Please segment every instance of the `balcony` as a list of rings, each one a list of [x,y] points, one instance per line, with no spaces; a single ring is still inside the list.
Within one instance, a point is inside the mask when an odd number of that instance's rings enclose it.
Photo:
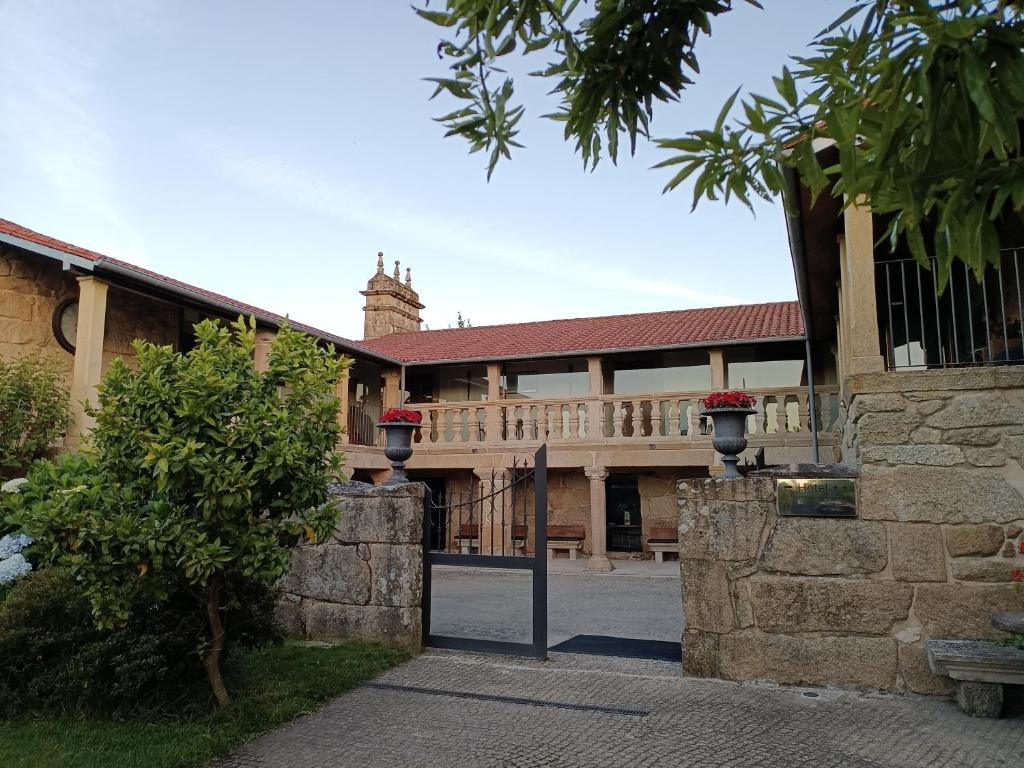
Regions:
[[[609,395],[558,400],[527,399],[408,405],[423,414],[423,424],[416,441],[420,449],[436,449],[528,446],[545,442],[555,446],[594,444],[611,445],[670,444],[676,447],[710,447],[711,436],[700,434],[700,401],[708,392],[681,392],[665,394],[629,396]],[[810,445],[810,414],[807,390],[802,388],[766,389],[755,394],[757,412],[748,419],[748,432],[753,446],[775,444]],[[837,437],[839,413],[839,395],[837,387],[818,387],[816,391],[815,412],[819,436]]]

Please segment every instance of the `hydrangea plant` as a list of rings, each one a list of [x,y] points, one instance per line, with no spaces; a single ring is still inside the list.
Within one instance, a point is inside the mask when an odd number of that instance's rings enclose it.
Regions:
[[[26,548],[33,542],[32,538],[24,534],[9,534],[0,538],[0,586],[5,586],[11,584],[32,570],[32,566],[23,553]]]

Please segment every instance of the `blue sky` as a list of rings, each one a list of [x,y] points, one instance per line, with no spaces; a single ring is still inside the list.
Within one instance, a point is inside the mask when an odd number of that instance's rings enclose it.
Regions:
[[[451,105],[427,100],[432,88],[421,78],[444,73],[435,53],[438,33],[400,0],[0,0],[0,217],[357,339],[362,335],[361,289],[374,270],[378,250],[410,267],[431,328],[453,325],[457,309],[477,325],[794,298],[781,206],[759,205],[756,218],[739,205],[704,204],[691,214],[689,189],[662,196],[666,174],[649,168],[661,158],[652,146],[586,173],[556,124],[538,118],[553,107],[537,84],[526,87],[522,141],[528,146],[486,181],[483,155],[472,155],[431,119]],[[738,86],[768,90],[771,76],[847,4],[833,0],[767,0],[765,12],[744,6],[725,16],[698,50],[703,74],[679,104],[663,107],[655,114],[654,135],[667,136],[711,125],[722,102]]]

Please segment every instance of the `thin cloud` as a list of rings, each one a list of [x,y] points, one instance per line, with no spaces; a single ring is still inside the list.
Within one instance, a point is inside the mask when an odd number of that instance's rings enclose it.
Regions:
[[[45,2],[36,0],[10,0],[0,8],[0,131],[8,150],[5,163],[22,165],[45,184],[44,194],[49,194],[57,205],[75,213],[63,219],[77,222],[78,232],[62,231],[62,236],[84,238],[96,247],[137,261],[145,259],[144,239],[122,218],[115,175],[115,151],[97,107],[100,96],[97,80],[107,50],[118,35],[150,20],[154,9],[150,0],[92,0],[87,4]]]
[[[201,157],[235,183],[297,208],[314,211],[335,220],[356,223],[394,236],[398,235],[411,243],[492,265],[499,263],[558,279],[561,283],[607,291],[611,285],[618,292],[674,298],[689,306],[704,306],[742,303],[732,296],[707,292],[664,279],[648,279],[627,270],[580,259],[548,247],[530,247],[511,242],[483,224],[471,224],[409,206],[396,198],[353,185],[281,156],[240,151],[218,143],[195,141],[195,146]]]

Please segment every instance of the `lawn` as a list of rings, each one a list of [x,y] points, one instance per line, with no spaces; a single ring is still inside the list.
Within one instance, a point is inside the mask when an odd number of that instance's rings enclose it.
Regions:
[[[331,647],[289,645],[239,653],[225,672],[235,703],[229,712],[216,711],[186,719],[170,718],[128,721],[56,719],[10,722],[0,722],[0,766],[10,768],[187,768],[226,754],[243,743],[305,713],[313,712],[326,700],[407,659],[407,652],[373,645],[347,644]]]

